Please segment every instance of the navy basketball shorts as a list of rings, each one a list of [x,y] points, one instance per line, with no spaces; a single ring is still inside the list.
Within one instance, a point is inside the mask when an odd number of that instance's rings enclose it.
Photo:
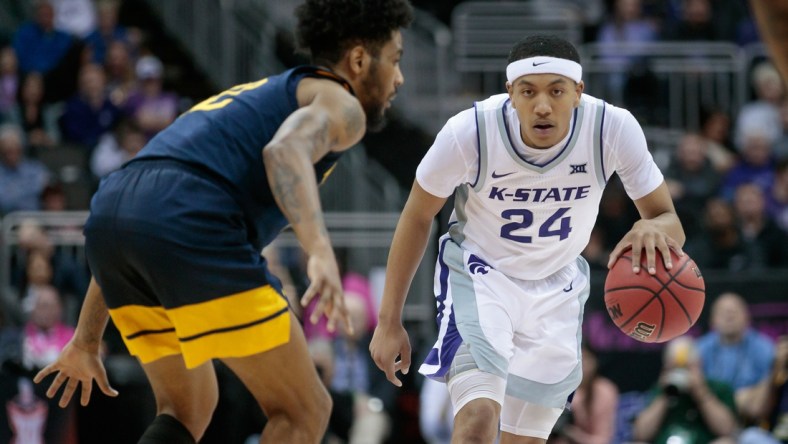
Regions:
[[[85,227],[86,253],[91,270],[104,295],[112,320],[120,332],[129,351],[145,364],[170,355],[181,354],[188,368],[194,368],[213,358],[242,357],[266,351],[289,341],[290,319],[287,300],[282,294],[278,280],[270,275],[259,251],[250,243],[241,206],[226,187],[192,167],[170,160],[146,160],[134,162],[104,178],[91,203],[91,212]]]

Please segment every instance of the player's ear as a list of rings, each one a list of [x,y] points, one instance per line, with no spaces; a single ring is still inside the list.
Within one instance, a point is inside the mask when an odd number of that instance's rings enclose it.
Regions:
[[[585,85],[583,80],[582,82],[582,80],[576,84],[576,97],[574,103],[575,107],[579,106],[582,93],[583,93]]]
[[[514,109],[515,105],[514,102],[515,101],[511,100],[513,97],[513,87],[511,83],[512,82],[507,81],[505,84],[507,92],[510,98],[511,102],[511,105]]]
[[[349,49],[347,54],[349,66],[349,68],[354,74],[359,75],[365,70],[366,70],[370,62],[371,57],[366,48],[362,45],[356,45]]]

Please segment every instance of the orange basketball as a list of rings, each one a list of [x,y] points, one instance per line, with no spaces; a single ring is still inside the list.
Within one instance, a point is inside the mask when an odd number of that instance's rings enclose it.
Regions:
[[[641,256],[641,271],[637,274],[633,273],[631,250],[624,253],[610,270],[606,278],[604,299],[607,311],[614,323],[622,332],[639,341],[651,343],[668,341],[687,332],[699,318],[705,302],[705,285],[701,272],[693,260],[685,253],[683,257],[678,257],[671,249],[671,254],[673,266],[671,270],[666,270],[659,250],[656,259],[656,274],[652,275],[647,272],[645,250]]]

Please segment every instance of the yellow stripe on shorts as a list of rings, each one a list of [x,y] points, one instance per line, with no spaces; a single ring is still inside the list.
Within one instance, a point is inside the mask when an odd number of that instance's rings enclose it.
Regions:
[[[269,285],[251,290],[195,304],[164,310],[159,307],[126,306],[111,310],[113,320],[122,334],[130,352],[138,357],[144,363],[172,354],[181,353],[188,368],[193,368],[212,358],[241,357],[266,351],[289,341],[290,327],[290,317],[286,300]],[[166,324],[162,323],[157,311],[164,313]],[[176,341],[173,348],[172,338]]]

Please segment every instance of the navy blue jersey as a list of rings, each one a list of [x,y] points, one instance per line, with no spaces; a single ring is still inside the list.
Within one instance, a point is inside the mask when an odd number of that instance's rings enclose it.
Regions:
[[[301,66],[261,80],[235,86],[196,105],[156,136],[140,151],[132,162],[148,159],[170,158],[198,167],[223,183],[235,196],[246,214],[250,232],[250,241],[260,248],[270,242],[288,222],[277,206],[270,189],[263,161],[262,151],[288,116],[298,109],[296,90],[299,81],[305,77],[324,77],[338,81],[351,92],[349,84],[338,76],[315,66]],[[322,182],[342,153],[329,153],[314,165],[318,183]]]

